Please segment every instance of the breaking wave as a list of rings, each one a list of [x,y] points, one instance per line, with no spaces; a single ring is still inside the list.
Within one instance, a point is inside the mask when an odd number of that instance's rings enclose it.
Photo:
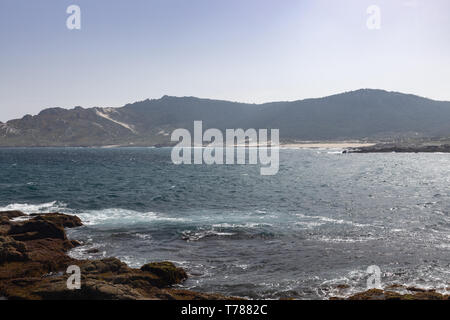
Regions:
[[[57,201],[50,202],[39,204],[17,203],[9,204],[0,208],[0,211],[4,211],[15,210],[21,211],[27,214],[37,213],[41,213],[54,212],[63,211],[67,212],[67,204]]]

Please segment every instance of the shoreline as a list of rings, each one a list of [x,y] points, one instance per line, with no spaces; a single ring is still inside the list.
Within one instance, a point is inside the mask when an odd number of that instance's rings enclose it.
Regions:
[[[325,141],[305,141],[301,142],[288,143],[282,142],[277,146],[281,149],[338,149],[361,148],[376,146],[378,144],[374,143],[353,141],[339,141],[335,142]],[[89,146],[0,146],[0,149],[36,149],[41,148],[45,149],[60,148],[87,149],[117,149],[140,148],[170,148],[176,146],[168,143],[169,144],[145,145],[119,145],[121,144],[113,145]],[[262,146],[267,148],[267,145],[255,144],[235,144],[234,147],[245,147],[254,148]],[[192,148],[205,148],[207,145],[201,146],[192,146]]]
[[[450,144],[426,144],[422,145],[406,144],[375,144],[371,146],[367,146],[348,148],[345,152],[352,153],[450,153]]]
[[[83,225],[80,219],[76,216],[57,213],[37,214],[28,215],[20,211],[2,211],[0,215],[0,296],[8,300],[164,300],[215,300],[232,299],[219,294],[210,294],[172,288],[189,277],[184,270],[167,261],[146,263],[139,269],[131,268],[117,258],[110,257],[99,260],[78,260],[67,255],[68,251],[83,244],[75,240],[68,239],[65,229],[79,227]],[[79,289],[69,289],[67,284],[72,273],[68,268],[74,266],[79,270],[81,285]]]
[[[139,269],[131,268],[117,258],[110,257],[99,260],[77,260],[67,255],[70,249],[84,245],[76,240],[67,239],[65,228],[75,228],[83,225],[82,221],[76,216],[57,213],[35,214],[26,214],[20,211],[1,211],[0,216],[0,297],[15,300],[57,300],[64,299],[75,300],[79,299],[110,300],[145,300],[149,299],[168,300],[228,300],[244,299],[212,293],[205,293],[173,288],[174,285],[179,284],[188,278],[186,271],[167,261],[146,263]],[[438,293],[434,290],[406,287],[399,284],[382,290],[373,289],[346,297],[331,297],[330,300],[449,300],[450,296]],[[72,265],[79,266],[81,273],[81,288],[77,290],[68,290],[67,285],[68,275],[65,270]]]
[[[294,143],[280,144],[280,149],[341,149],[356,148],[371,147],[375,145],[375,143],[355,142],[346,142],[341,142],[314,142]]]

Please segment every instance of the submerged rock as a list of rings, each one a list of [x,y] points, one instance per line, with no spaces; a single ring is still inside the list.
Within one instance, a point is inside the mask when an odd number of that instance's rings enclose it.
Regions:
[[[100,252],[100,250],[96,248],[91,248],[93,249],[89,249],[85,251],[86,253],[91,254],[95,254]]]

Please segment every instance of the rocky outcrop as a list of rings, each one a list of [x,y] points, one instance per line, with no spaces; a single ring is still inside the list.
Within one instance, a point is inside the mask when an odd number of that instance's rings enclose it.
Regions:
[[[64,230],[62,226],[37,218],[29,221],[21,222],[23,223],[12,224],[8,234],[10,236],[16,240],[20,240],[24,241],[29,240],[43,239],[48,238],[66,240],[66,235]]]
[[[26,215],[18,211],[0,212],[0,295],[9,299],[30,299],[34,300],[53,299],[112,299],[116,300],[137,299],[225,299],[221,295],[197,293],[186,290],[179,290],[169,287],[184,281],[187,277],[187,273],[170,262],[157,262],[146,264],[140,269],[131,268],[116,258],[110,258],[99,260],[77,260],[70,257],[65,253],[69,250],[81,244],[74,240],[68,240],[64,228],[78,227],[82,225],[79,217],[55,213],[30,215],[30,219],[22,221],[15,221],[11,219]],[[74,265],[79,266],[81,274],[81,289],[70,290],[67,285],[70,274],[66,273],[67,268]]]
[[[31,214],[31,216],[34,216],[36,221],[44,221],[55,224],[61,227],[66,228],[73,228],[78,227],[83,225],[80,218],[76,216],[72,215],[63,214],[57,213],[48,213],[44,215],[36,214]]]
[[[165,281],[169,283],[179,283],[186,279],[187,279],[187,275],[185,271],[181,268],[177,268],[173,263],[165,261],[166,262],[157,262],[146,264],[140,268],[145,272],[149,272],[155,274],[160,277]]]
[[[20,217],[26,215],[20,211],[2,211],[4,212],[0,212],[0,226],[3,225],[9,225],[9,221],[14,218]]]
[[[12,261],[12,262],[19,261],[25,261],[29,259],[26,247],[24,243],[19,241],[16,241],[10,237],[0,236],[0,264],[5,262]]]
[[[10,219],[16,218],[18,217],[25,216],[25,214],[23,212],[15,210],[11,210],[13,211],[4,211],[0,212],[0,218],[5,218],[9,220]]]
[[[417,144],[410,144],[377,144],[373,146],[370,146],[358,148],[352,148],[344,151],[346,153],[450,153],[450,145],[446,144],[424,145],[419,143]]]

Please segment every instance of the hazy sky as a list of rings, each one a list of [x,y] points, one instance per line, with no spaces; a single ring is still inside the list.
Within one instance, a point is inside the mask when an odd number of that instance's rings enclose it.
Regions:
[[[120,106],[126,103],[167,95],[204,97],[256,103],[278,100],[291,100],[321,96],[362,88],[378,88],[416,94],[440,100],[450,100],[450,1],[445,0],[163,0],[0,0],[0,121],[21,117],[26,113],[35,114],[46,107],[103,106]],[[81,30],[70,30],[66,28],[67,7],[73,3],[81,7]],[[381,30],[369,30],[366,24],[368,7],[374,4],[381,8]]]

